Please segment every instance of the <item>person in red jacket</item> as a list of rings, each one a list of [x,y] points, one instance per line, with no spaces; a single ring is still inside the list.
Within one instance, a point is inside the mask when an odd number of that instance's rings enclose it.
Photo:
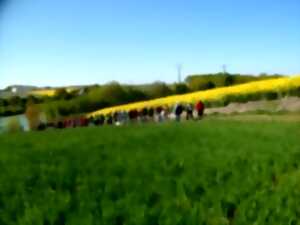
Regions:
[[[197,113],[198,119],[201,119],[204,113],[205,106],[203,102],[200,100],[195,104],[195,109]]]

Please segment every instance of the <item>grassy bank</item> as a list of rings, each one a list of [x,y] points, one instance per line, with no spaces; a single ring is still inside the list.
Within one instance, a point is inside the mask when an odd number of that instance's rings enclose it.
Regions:
[[[131,224],[141,225],[146,224],[174,225],[189,224],[296,224],[300,219],[300,211],[298,206],[300,178],[300,125],[295,122],[254,122],[209,119],[199,122],[177,124],[173,123],[163,124],[135,125],[127,127],[110,127],[75,129],[17,134],[0,135],[0,225],[20,224],[52,225]]]

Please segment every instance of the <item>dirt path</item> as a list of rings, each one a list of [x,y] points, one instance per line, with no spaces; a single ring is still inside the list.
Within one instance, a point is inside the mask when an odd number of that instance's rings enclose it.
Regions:
[[[280,99],[269,101],[267,100],[255,101],[244,103],[231,103],[227,106],[225,107],[209,108],[205,110],[205,114],[209,114],[208,115],[217,113],[222,114],[244,113],[251,112],[258,112],[260,111],[268,113],[285,112],[300,113],[300,98],[298,97],[288,97]]]

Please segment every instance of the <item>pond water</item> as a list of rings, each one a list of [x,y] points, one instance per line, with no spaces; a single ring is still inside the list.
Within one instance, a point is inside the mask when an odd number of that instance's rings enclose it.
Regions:
[[[8,123],[11,119],[15,119],[16,118],[25,131],[29,130],[29,128],[27,120],[25,116],[25,115],[22,114],[22,115],[11,116],[7,117],[0,117],[0,133],[4,132],[7,128]]]

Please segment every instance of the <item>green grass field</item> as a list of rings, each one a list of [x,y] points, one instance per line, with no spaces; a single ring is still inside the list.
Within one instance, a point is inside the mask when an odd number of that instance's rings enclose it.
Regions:
[[[300,224],[300,122],[264,121],[236,121],[207,119],[200,122],[139,125],[124,127],[110,127],[75,129],[0,135],[0,225],[90,225],[94,224],[117,225],[201,225],[252,224],[259,225],[276,224],[293,225]]]

